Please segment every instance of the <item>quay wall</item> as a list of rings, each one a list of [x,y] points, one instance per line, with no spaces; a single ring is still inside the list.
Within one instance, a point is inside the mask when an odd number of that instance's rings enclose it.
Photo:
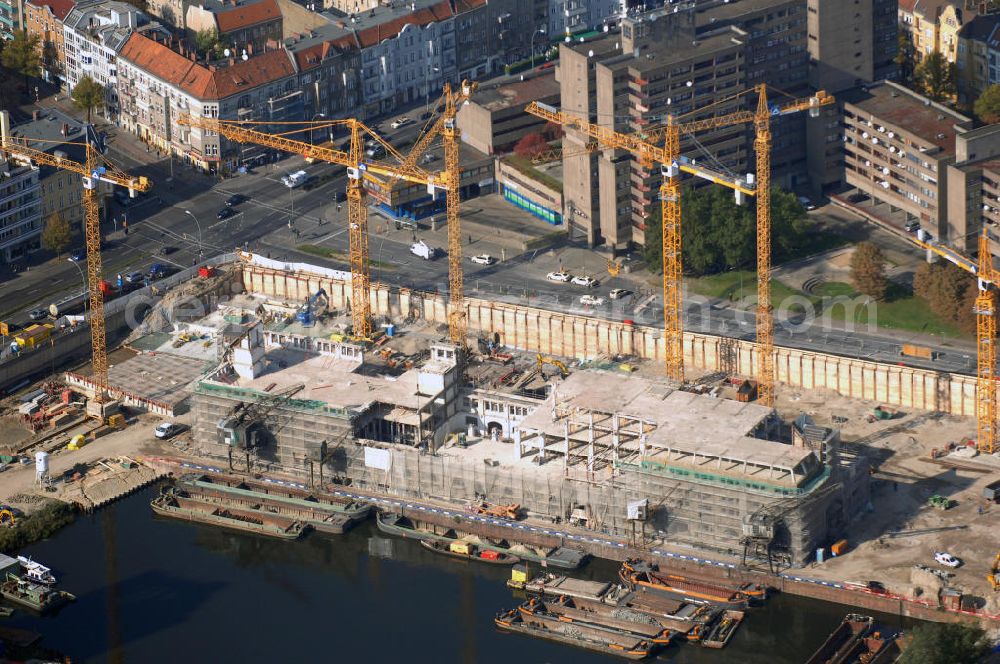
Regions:
[[[805,389],[829,389],[844,396],[908,408],[966,416],[975,416],[975,378],[971,376],[864,360],[785,347],[775,347],[775,363],[778,381],[786,386]],[[661,328],[554,311],[539,307],[466,297],[469,333],[499,337],[502,344],[532,352],[589,360],[602,355],[624,354],[662,362],[665,354]],[[320,288],[325,288],[333,307],[346,308],[350,295],[350,274],[316,267],[314,272],[255,257],[243,263],[243,286],[249,292],[292,303],[300,303]],[[734,375],[753,376],[756,360],[754,343],[687,331],[684,338],[685,363],[690,367],[707,372],[723,371]],[[370,292],[373,316],[387,320],[420,319],[447,325],[447,296],[398,288],[376,282]]]

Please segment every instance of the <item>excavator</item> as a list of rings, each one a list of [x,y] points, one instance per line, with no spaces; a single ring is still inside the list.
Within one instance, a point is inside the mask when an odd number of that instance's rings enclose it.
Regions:
[[[553,358],[546,357],[539,353],[537,356],[537,361],[538,371],[541,373],[545,363],[557,367],[563,377],[569,376],[569,370],[565,363]]]
[[[1000,551],[996,555],[991,568],[990,573],[987,578],[994,592],[1000,592]]]
[[[324,308],[324,313],[328,303],[328,299],[326,291],[321,287],[317,292],[308,298],[304,305],[300,308],[296,314],[296,318],[303,326],[308,327],[312,326],[314,322],[314,313],[317,303],[321,301]]]

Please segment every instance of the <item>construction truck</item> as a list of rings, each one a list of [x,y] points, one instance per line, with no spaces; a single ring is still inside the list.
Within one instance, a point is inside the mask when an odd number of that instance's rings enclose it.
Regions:
[[[512,520],[517,520],[520,515],[520,504],[509,504],[493,505],[487,502],[479,502],[473,506],[472,511],[476,514]]]

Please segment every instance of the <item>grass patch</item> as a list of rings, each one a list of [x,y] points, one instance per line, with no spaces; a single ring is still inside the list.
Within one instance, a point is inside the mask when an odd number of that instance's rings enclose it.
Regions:
[[[563,192],[563,182],[537,169],[530,159],[514,154],[502,158],[504,162],[512,166],[522,174],[535,180],[554,191]]]
[[[0,529],[0,552],[10,553],[34,542],[50,537],[62,528],[72,523],[76,515],[75,509],[69,504],[49,499],[39,510],[31,514],[19,518],[14,527]]]
[[[932,312],[926,302],[898,284],[892,284],[887,302],[875,303],[873,325],[878,328],[955,338],[968,337],[957,325],[942,319]],[[811,296],[772,279],[771,288],[772,303],[776,310],[784,309],[787,313],[802,313],[804,299],[812,304],[820,321],[824,317],[834,321],[846,321],[849,315],[855,324],[867,326],[873,307],[860,304],[853,306],[823,302],[824,298],[844,297],[855,298],[859,294],[846,282],[828,282],[818,285]],[[752,302],[756,295],[756,273],[751,271],[729,271],[723,273],[685,280],[692,291],[706,297],[734,301]],[[791,306],[782,307],[783,300],[797,298]]]

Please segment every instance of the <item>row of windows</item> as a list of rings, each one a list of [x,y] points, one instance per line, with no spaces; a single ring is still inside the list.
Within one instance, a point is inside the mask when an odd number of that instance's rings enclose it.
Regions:
[[[514,191],[509,188],[505,187],[503,195],[505,199],[536,217],[553,225],[562,225],[562,215],[556,212],[538,204]]]

